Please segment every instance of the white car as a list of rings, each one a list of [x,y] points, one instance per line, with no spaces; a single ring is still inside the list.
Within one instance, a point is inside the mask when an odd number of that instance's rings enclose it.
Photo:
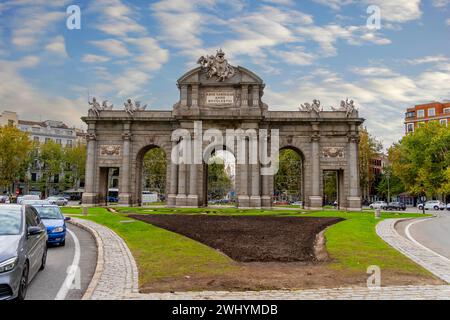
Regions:
[[[22,196],[19,196],[17,199],[17,204],[22,204],[23,201],[28,200],[40,200],[40,197],[37,195],[26,195]]]
[[[446,208],[445,204],[438,200],[431,200],[426,202],[425,203],[425,210],[443,210]],[[418,204],[418,208],[419,210],[423,210],[423,203]]]
[[[446,207],[449,212],[450,210],[450,203],[448,203]]]
[[[56,197],[52,196],[54,197],[48,197],[46,200],[49,204],[61,206],[64,206],[68,204],[68,200],[63,197]]]
[[[387,207],[387,203],[383,201],[377,201],[373,202],[373,203],[369,205],[370,209],[383,209],[381,208]]]

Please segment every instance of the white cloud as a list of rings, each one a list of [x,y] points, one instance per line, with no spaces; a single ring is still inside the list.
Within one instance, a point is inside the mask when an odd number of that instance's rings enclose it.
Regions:
[[[110,58],[103,56],[92,54],[87,54],[83,56],[82,61],[86,63],[102,63],[106,62],[110,60]]]
[[[450,26],[450,18],[446,20],[446,25],[449,26]]]
[[[432,5],[433,3],[433,6],[440,8],[445,7],[449,5],[450,5],[450,0],[433,0]]]
[[[288,64],[295,65],[301,65],[301,66],[313,64],[317,57],[314,54],[306,52],[304,47],[297,46],[299,47],[290,48],[288,51],[281,51],[283,50],[278,51],[274,50],[272,54],[282,59],[281,62]]]
[[[114,56],[121,57],[130,56],[131,54],[128,49],[124,44],[122,41],[115,39],[104,39],[106,40],[101,40],[91,41],[92,44],[106,53],[107,53]]]
[[[443,55],[433,55],[431,56],[427,56],[415,59],[413,59],[407,60],[408,63],[413,65],[417,65],[435,63],[446,62],[450,59]]]
[[[67,50],[66,52],[65,40],[63,36],[58,36],[54,38],[53,38],[50,43],[48,43],[45,47],[46,50],[52,53],[59,55],[63,57],[68,57]]]

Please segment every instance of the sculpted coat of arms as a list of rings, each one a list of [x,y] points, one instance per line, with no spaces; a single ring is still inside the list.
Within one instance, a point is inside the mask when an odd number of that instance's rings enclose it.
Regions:
[[[231,66],[225,58],[225,54],[221,49],[217,51],[216,57],[212,55],[204,57],[206,56],[200,57],[197,63],[200,64],[203,68],[207,69],[207,74],[208,78],[217,77],[218,81],[222,82],[234,76],[235,74],[235,70],[233,66]]]
[[[120,149],[121,149],[120,145],[104,145],[106,146],[101,146],[100,151],[100,155],[105,156],[119,156],[120,154]]]
[[[326,158],[344,158],[344,148],[342,147],[324,147],[323,150],[323,157]]]

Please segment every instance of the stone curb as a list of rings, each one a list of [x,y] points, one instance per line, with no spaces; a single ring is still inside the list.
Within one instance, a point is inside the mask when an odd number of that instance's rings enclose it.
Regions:
[[[83,295],[81,300],[90,300],[97,286],[101,276],[103,272],[104,261],[104,257],[103,242],[97,231],[90,227],[84,224],[79,222],[79,219],[72,218],[68,222],[90,233],[94,238],[96,242],[97,250],[97,261],[95,271],[90,283],[89,283],[88,287]]]
[[[431,251],[428,251],[420,247],[408,239],[399,234],[395,227],[397,223],[407,220],[411,220],[413,219],[401,218],[399,219],[386,219],[377,224],[376,231],[379,237],[392,247],[430,272],[447,283],[450,283],[450,263]],[[433,219],[431,217],[424,219]]]

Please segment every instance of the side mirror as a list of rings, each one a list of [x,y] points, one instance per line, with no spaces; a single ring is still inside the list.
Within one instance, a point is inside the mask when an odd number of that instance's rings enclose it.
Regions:
[[[71,217],[66,217],[65,216],[64,221],[70,221],[71,219]]]
[[[28,236],[31,236],[41,234],[44,230],[37,226],[30,226],[30,228],[29,226],[27,230],[28,232]]]

